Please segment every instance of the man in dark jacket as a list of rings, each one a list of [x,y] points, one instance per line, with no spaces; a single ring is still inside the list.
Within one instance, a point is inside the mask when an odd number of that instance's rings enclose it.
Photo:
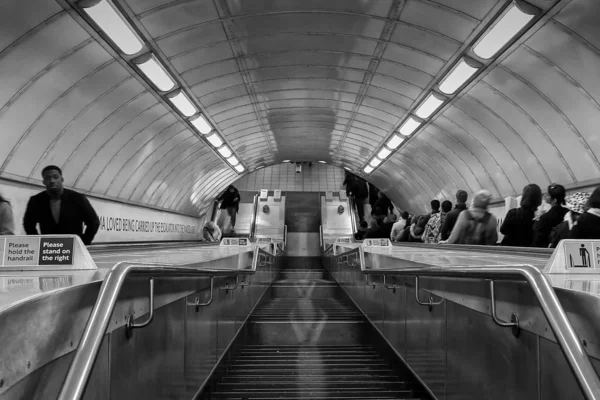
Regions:
[[[441,240],[446,240],[449,238],[452,231],[461,212],[467,209],[466,203],[468,198],[467,192],[463,190],[458,190],[456,194],[456,204],[454,210],[450,211],[445,217],[441,230]]]
[[[80,236],[84,244],[90,245],[99,228],[99,218],[87,198],[83,194],[64,188],[63,184],[64,180],[61,169],[56,166],[51,165],[44,168],[42,172],[43,180],[46,190],[30,198],[24,216],[24,229],[28,235],[39,235],[36,224],[40,224],[41,235],[64,234],[74,234]],[[84,233],[83,224],[86,228]]]
[[[230,185],[225,192],[218,197],[217,200],[222,202],[220,208],[222,210],[226,209],[228,214],[230,217],[231,231],[233,234],[235,230],[236,216],[239,210],[240,196],[238,190],[232,185]]]

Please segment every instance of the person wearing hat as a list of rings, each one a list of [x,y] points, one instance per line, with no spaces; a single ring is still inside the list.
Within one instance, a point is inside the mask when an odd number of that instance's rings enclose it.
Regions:
[[[566,192],[564,186],[557,184],[553,184],[548,187],[546,202],[552,206],[547,212],[540,216],[539,220],[534,223],[534,236],[532,246],[535,247],[542,247],[547,248],[550,243],[550,235],[553,229],[562,222],[565,216],[569,210],[563,206],[565,203]]]
[[[549,248],[555,248],[561,240],[568,238],[571,230],[576,223],[580,215],[586,211],[587,207],[587,203],[590,197],[589,193],[578,192],[572,195],[567,198],[565,208],[567,212],[563,218],[563,222],[557,225],[553,230],[551,234],[551,238]]]
[[[580,215],[569,234],[569,239],[600,239],[600,187],[597,187],[593,192],[588,200],[587,205],[589,207],[585,212]]]
[[[486,190],[481,190],[475,194],[471,208],[460,213],[448,240],[438,242],[442,244],[464,244],[487,245],[495,245],[498,239],[497,228],[497,221],[494,215],[488,212],[488,207],[492,197],[491,193]]]

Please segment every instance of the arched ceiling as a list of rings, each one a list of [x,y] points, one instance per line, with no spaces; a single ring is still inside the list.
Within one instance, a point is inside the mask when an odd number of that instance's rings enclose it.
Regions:
[[[360,171],[463,55],[472,56],[472,46],[509,2],[498,0],[112,0],[146,45],[141,53],[152,52],[249,171],[286,160],[323,161]],[[241,176],[132,64],[133,56],[122,54],[90,20],[75,0],[4,0],[0,4],[0,176],[23,181],[39,180],[40,169],[51,163],[63,167],[67,184],[86,193],[193,215],[205,211],[216,193]],[[528,182],[574,184],[599,178],[600,62],[600,2],[596,0],[530,0],[540,10],[539,19],[515,43],[482,68],[481,74],[454,96],[367,179],[382,187],[401,208],[425,209],[432,198],[451,198],[458,188],[474,191],[487,187],[497,198],[517,194]]]

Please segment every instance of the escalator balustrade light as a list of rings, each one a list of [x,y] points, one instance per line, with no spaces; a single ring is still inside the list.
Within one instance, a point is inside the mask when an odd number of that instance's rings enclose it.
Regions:
[[[160,63],[154,54],[149,53],[133,61],[141,71],[154,85],[159,90],[165,92],[175,88],[175,83],[164,67]]]
[[[382,160],[381,160],[376,157],[374,157],[369,164],[370,166],[375,167],[379,166],[382,162]]]
[[[132,55],[141,51],[144,45],[142,41],[136,34],[130,25],[112,3],[107,0],[85,0],[78,3],[83,10],[124,54],[128,55]]]
[[[374,169],[374,168],[370,166],[366,166],[363,170],[364,172],[368,174],[369,173],[371,173]]]
[[[326,164],[326,161],[318,161],[319,163]]]
[[[391,149],[396,149],[404,140],[404,139],[397,135],[395,135],[387,142],[386,146],[390,148]]]
[[[220,138],[218,134],[214,133],[206,138],[212,146],[219,148],[223,143],[222,139]]]
[[[523,1],[514,1],[502,14],[474,46],[473,51],[477,56],[483,59],[489,59],[493,57],[525,27],[541,10]]]
[[[235,168],[237,172],[238,171],[240,173],[244,172],[245,168],[240,164],[241,165],[237,165]]]
[[[343,168],[349,171],[351,171],[351,168],[347,167],[345,167]]]
[[[234,156],[230,156],[232,157],[227,158],[227,161],[233,166],[235,166],[239,164],[239,163],[238,159]],[[258,166],[260,167],[256,167],[256,169],[262,168],[265,166]]]
[[[209,134],[212,130],[212,126],[206,121],[205,117],[201,114],[197,115],[199,116],[189,119],[192,124],[200,133],[205,134]]]
[[[481,67],[473,60],[466,58],[461,59],[449,73],[444,77],[439,85],[439,90],[443,93],[449,95],[453,94],[469,80]]]
[[[283,163],[288,163],[291,161],[289,160],[283,160]]]
[[[392,151],[384,147],[376,156],[383,160],[384,159],[388,157],[391,153]]]
[[[185,93],[180,89],[179,89],[167,96],[169,100],[181,113],[187,117],[189,117],[197,113],[198,111],[194,105],[191,102]]]
[[[222,156],[226,158],[230,157],[232,154],[231,150],[226,146],[224,146],[217,149]]]
[[[441,95],[437,95],[436,93],[432,92],[426,98],[416,110],[415,113],[418,117],[425,119],[429,117],[437,110],[438,110],[445,100]]]

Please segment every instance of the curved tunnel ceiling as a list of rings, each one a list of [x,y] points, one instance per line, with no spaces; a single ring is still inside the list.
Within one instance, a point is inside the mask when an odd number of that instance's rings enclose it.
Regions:
[[[509,2],[494,0],[114,0],[115,6],[183,89],[248,170],[288,160],[322,161],[358,170],[364,166],[463,54],[471,54],[471,47]],[[5,0],[0,3],[0,176],[23,181],[39,181],[39,172],[45,164],[56,164],[64,168],[66,184],[87,193],[192,215],[205,211],[216,193],[240,176],[215,150],[130,63],[133,57],[122,54],[88,19],[74,0]],[[367,179],[382,187],[401,208],[425,209],[432,198],[451,198],[458,188],[474,191],[486,187],[498,198],[517,194],[528,182],[574,184],[599,179],[600,57],[600,3],[594,0],[531,0],[541,11],[538,21],[430,119]]]

